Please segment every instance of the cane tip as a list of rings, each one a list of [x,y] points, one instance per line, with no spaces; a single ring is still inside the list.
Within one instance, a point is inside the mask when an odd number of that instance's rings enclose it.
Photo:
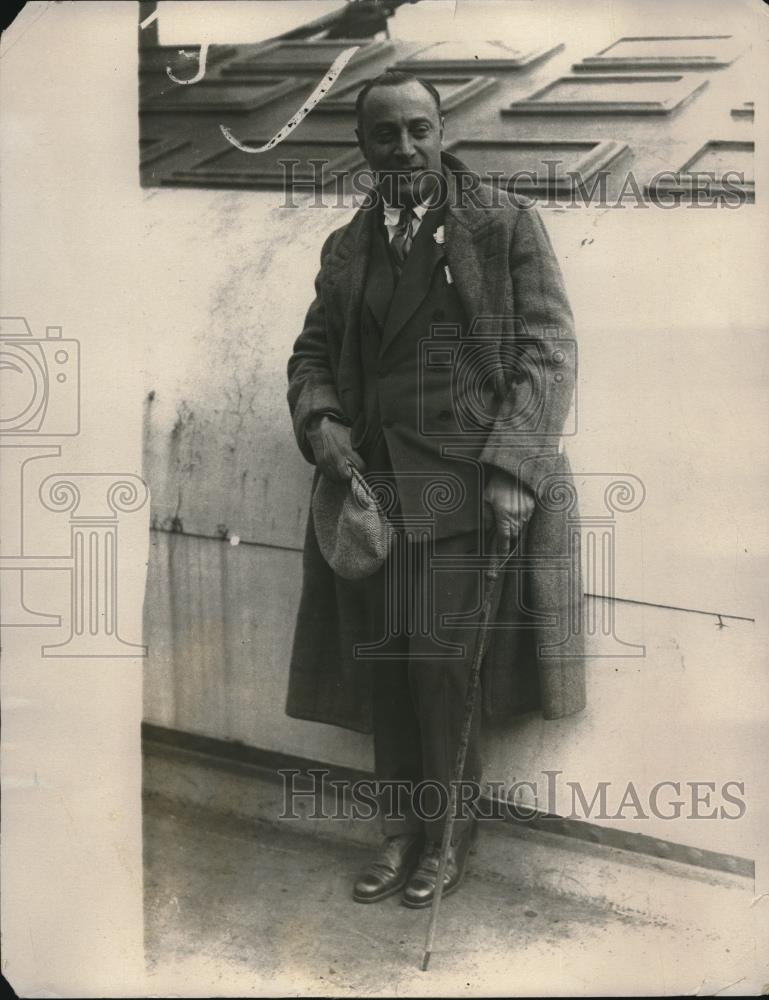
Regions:
[[[422,962],[421,969],[423,972],[427,971],[431,955],[431,951],[425,951]]]

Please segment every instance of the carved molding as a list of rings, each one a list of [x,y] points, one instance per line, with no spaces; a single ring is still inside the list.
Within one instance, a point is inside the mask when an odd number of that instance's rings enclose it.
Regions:
[[[271,103],[280,97],[296,89],[301,83],[295,78],[274,76],[241,82],[227,78],[204,79],[198,83],[187,86],[172,84],[162,93],[143,98],[140,103],[139,114],[200,113],[244,113],[253,111]]]
[[[390,41],[372,41],[368,39],[336,39],[332,40],[280,40],[266,44],[245,58],[233,61],[221,69],[222,76],[242,76],[247,77],[264,73],[270,74],[283,73],[317,73],[328,69],[336,57],[344,50],[356,45],[361,46],[348,65],[352,69],[385,53],[394,47]]]
[[[304,191],[329,187],[335,183],[333,171],[348,171],[362,162],[362,155],[355,141],[286,139],[271,150],[258,154],[248,154],[230,145],[187,169],[173,171],[168,177],[163,179],[163,183],[209,187],[262,188],[284,190],[287,174],[279,161],[300,161],[291,168],[289,175],[293,183],[288,187],[297,187]],[[269,137],[240,139],[245,145],[257,147],[266,143]],[[311,160],[322,161],[322,169],[314,170]]]
[[[177,137],[157,139],[159,138],[142,137],[139,141],[140,157],[140,167],[144,168],[154,163],[165,156],[191,145],[188,141]]]
[[[630,74],[616,75],[599,74],[591,76],[583,75],[564,76],[546,85],[526,98],[514,102],[502,111],[503,115],[542,114],[624,114],[631,115],[668,114],[685,104],[707,85],[707,80],[684,74]]]
[[[498,86],[498,80],[477,76],[438,76],[431,74],[422,74],[441,94],[442,111],[451,111],[469,100]],[[362,85],[362,81],[356,81],[337,89],[333,87],[330,93],[312,112],[354,113],[356,97]],[[445,97],[441,87],[448,91]]]
[[[734,118],[754,120],[754,101],[746,101],[740,105],[731,109],[731,116]]]
[[[698,35],[672,36],[623,36],[594,56],[588,57],[572,67],[579,72],[591,72],[597,69],[618,70],[719,68],[730,65],[744,50],[731,35]]]
[[[703,145],[680,167],[666,176],[662,176],[655,184],[647,186],[647,192],[651,198],[661,195],[669,196],[675,194],[691,196],[695,188],[708,191],[712,195],[743,193],[748,201],[753,201],[755,188],[754,167],[755,144],[751,141],[731,140],[710,140]],[[743,173],[743,180],[731,177],[725,180],[726,173]]]
[[[167,77],[167,66],[177,75],[183,77],[185,73],[193,74],[198,65],[200,46],[197,42],[189,45],[159,46],[139,49],[139,77],[158,76]],[[233,46],[215,45],[209,48],[206,61],[207,67],[215,66],[236,54],[237,48]]]
[[[458,156],[483,177],[490,168],[488,160],[498,161],[500,152],[508,152],[517,162],[508,173],[499,176],[497,171],[486,176],[495,183],[523,194],[570,196],[574,188],[575,179],[587,184],[602,170],[606,169],[629,147],[625,143],[609,140],[597,141],[567,141],[536,139],[510,139],[506,140],[459,140],[446,146],[448,150]],[[536,176],[531,179],[524,175],[527,170]],[[552,165],[547,167],[548,159]]]
[[[470,72],[497,70],[520,70],[549,57],[564,48],[563,44],[548,46],[517,49],[498,41],[446,41],[431,45],[396,63],[394,67],[400,70],[417,72],[434,71],[440,72],[452,70]]]

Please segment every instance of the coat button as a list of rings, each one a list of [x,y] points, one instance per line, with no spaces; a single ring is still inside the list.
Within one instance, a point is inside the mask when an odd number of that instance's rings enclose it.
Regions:
[[[386,429],[392,428],[394,424],[394,421],[390,420],[383,420],[382,423],[382,427]]]
[[[445,313],[443,309],[438,308],[433,311],[432,316],[433,320],[437,321],[441,321],[445,319]]]

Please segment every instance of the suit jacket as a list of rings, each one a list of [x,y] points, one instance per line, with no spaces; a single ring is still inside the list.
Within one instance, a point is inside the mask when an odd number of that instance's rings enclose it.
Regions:
[[[469,453],[479,469],[500,469],[526,483],[539,499],[526,533],[526,567],[505,574],[498,619],[508,627],[497,630],[485,661],[484,704],[488,714],[498,718],[539,707],[548,719],[579,711],[585,703],[581,632],[581,581],[574,561],[576,505],[560,438],[573,394],[576,366],[573,321],[558,263],[537,210],[531,205],[518,208],[501,199],[454,157],[443,155],[447,184],[443,245],[427,240],[419,266],[405,273],[386,312],[376,301],[366,303],[383,323],[377,363],[383,374],[377,386],[382,425],[396,478],[424,471],[426,447],[438,459],[448,447]],[[356,429],[366,417],[366,373],[362,364],[361,319],[377,221],[375,211],[365,205],[348,224],[330,234],[323,247],[314,298],[288,364],[288,400],[298,445],[309,462],[315,459],[305,435],[306,422],[317,412],[332,412]],[[351,657],[354,636],[353,593],[324,565],[308,518],[303,589],[292,656],[287,711],[292,716],[329,722],[365,731],[371,730],[370,682]],[[417,322],[417,340],[437,349],[437,360],[429,372],[429,391],[422,393],[428,372],[419,368],[410,323],[448,266],[452,288],[467,324],[457,335]],[[430,435],[429,419],[451,413],[451,427]],[[420,393],[429,399],[426,411],[417,398]]]

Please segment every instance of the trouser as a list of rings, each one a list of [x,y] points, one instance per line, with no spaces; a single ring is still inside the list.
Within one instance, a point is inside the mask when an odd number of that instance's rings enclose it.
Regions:
[[[440,841],[448,808],[465,711],[467,683],[478,638],[477,622],[483,597],[483,578],[478,566],[462,568],[462,557],[478,553],[478,534],[474,532],[444,539],[414,538],[399,529],[387,565],[362,583],[374,642],[373,655],[362,656],[372,669],[375,772],[379,791],[378,800],[385,836],[425,830],[428,840]],[[481,714],[481,690],[477,687],[462,785],[457,788],[463,806],[456,814],[455,837],[461,836],[471,821],[472,806],[482,775],[480,748]],[[445,621],[446,615],[464,615],[462,622]],[[443,558],[453,560],[451,568],[437,568]]]

